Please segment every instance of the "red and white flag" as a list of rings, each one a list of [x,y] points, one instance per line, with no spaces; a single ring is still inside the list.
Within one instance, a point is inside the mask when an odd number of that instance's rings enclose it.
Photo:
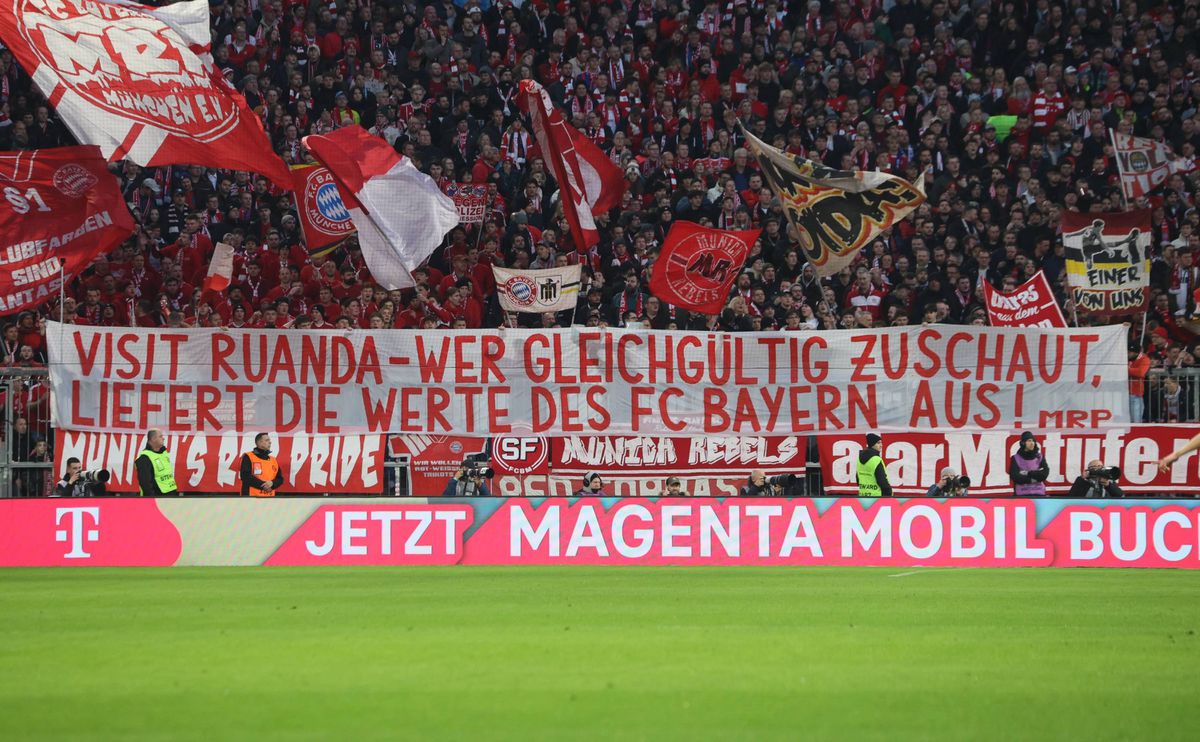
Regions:
[[[1117,158],[1118,169],[1125,198],[1131,200],[1145,196],[1159,186],[1172,174],[1186,174],[1197,168],[1195,160],[1174,155],[1166,143],[1112,131],[1111,135]]]
[[[189,164],[258,172],[284,188],[291,185],[286,164],[273,153],[261,122],[213,64],[207,0],[190,0],[156,8],[122,0],[19,0],[0,16],[0,38],[33,79],[79,142],[96,145],[110,162],[127,158],[142,166]]]
[[[732,286],[761,230],[738,231],[707,228],[687,221],[675,221],[665,240],[659,257],[653,267],[650,288],[652,294],[662,300],[685,309],[706,314],[721,313]]]
[[[439,189],[435,181],[397,153],[387,142],[357,126],[347,126],[326,135],[311,135],[304,138],[303,144],[331,173],[356,229],[363,256],[374,279],[388,289],[407,288],[415,285],[411,274],[441,243],[446,233],[458,224],[458,214],[453,200]]]
[[[99,150],[92,145],[0,153],[0,189],[3,193],[0,209],[0,316],[32,308],[57,295],[62,280],[70,281],[99,256],[116,248],[133,233],[136,226],[116,182]]]
[[[230,286],[233,272],[233,262],[234,254],[232,246],[220,241],[215,247],[214,253],[203,286],[204,292],[222,292]]]
[[[594,215],[608,211],[619,204],[626,187],[621,169],[585,136],[569,124],[555,108],[544,88],[533,80],[521,80],[517,104],[529,113],[533,129],[542,154],[559,186],[559,199],[570,227],[576,249],[583,250],[600,242]]]
[[[292,167],[294,182],[293,190],[297,211],[308,251],[311,256],[320,256],[329,253],[346,238],[354,234],[355,228],[333,176],[327,168],[321,165],[309,164]]]
[[[1035,276],[1009,293],[995,289],[985,281],[983,287],[991,326],[1000,327],[1067,327],[1063,315],[1044,273],[1039,270]]]

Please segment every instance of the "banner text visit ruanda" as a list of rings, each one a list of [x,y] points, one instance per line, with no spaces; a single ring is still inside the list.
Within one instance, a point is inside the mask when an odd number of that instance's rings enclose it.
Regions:
[[[171,433],[274,432],[278,434],[415,433],[469,435],[536,434],[540,435],[609,434],[731,435],[1035,429],[1039,430],[1128,425],[1125,326],[1050,329],[923,326],[810,334],[655,332],[598,329],[308,333],[295,331],[137,329],[53,325],[48,326],[54,426],[65,430],[133,432],[157,427]]]

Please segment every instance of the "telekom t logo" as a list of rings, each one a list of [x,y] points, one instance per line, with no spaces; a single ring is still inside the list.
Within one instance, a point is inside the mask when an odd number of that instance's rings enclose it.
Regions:
[[[91,554],[84,550],[85,543],[99,541],[99,528],[88,528],[84,518],[90,517],[92,525],[99,527],[100,509],[96,507],[61,507],[56,509],[56,526],[63,525],[64,515],[69,521],[67,529],[56,530],[56,540],[60,542],[69,542],[70,550],[63,557],[68,558],[90,558]]]

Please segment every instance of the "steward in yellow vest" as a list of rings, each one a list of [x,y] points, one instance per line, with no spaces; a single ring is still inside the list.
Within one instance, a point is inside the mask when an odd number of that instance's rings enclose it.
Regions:
[[[255,438],[255,449],[242,455],[239,471],[242,487],[242,495],[256,497],[273,497],[284,480],[278,461],[271,454],[271,439],[267,433],[260,433]]]
[[[857,479],[860,497],[892,497],[892,487],[888,481],[885,465],[881,455],[882,447],[882,440],[879,435],[872,433],[866,436],[866,447],[861,450],[857,467]]]
[[[148,497],[175,496],[180,495],[174,478],[172,461],[165,446],[163,433],[156,429],[150,429],[147,434],[146,449],[135,459],[135,466],[140,495]]]

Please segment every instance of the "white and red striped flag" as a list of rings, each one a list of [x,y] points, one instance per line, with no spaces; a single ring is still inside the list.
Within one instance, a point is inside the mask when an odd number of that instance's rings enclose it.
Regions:
[[[434,180],[417,169],[410,160],[401,157],[387,142],[357,126],[347,126],[326,135],[309,135],[302,142],[331,173],[356,229],[363,256],[374,279],[388,290],[415,286],[411,274],[440,244],[446,233],[460,222],[454,201],[440,190]]]
[[[517,104],[530,115],[534,132],[542,155],[559,186],[559,199],[570,228],[576,249],[583,250],[600,242],[593,215],[610,210],[619,204],[626,187],[621,169],[585,136],[569,124],[555,108],[544,88],[533,80],[521,80]]]
[[[220,241],[215,247],[213,256],[210,262],[208,273],[203,283],[203,292],[222,292],[230,286],[233,272],[233,260],[234,254],[232,246]]]

